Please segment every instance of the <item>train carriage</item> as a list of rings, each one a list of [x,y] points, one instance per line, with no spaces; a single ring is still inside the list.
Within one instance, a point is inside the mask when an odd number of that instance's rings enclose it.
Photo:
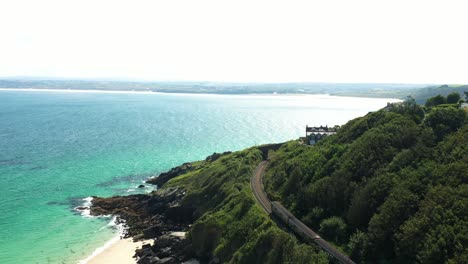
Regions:
[[[309,228],[288,211],[281,203],[274,201],[271,203],[271,207],[272,215],[278,218],[288,225],[294,232],[304,238],[304,239],[315,243],[323,249],[329,254],[337,259],[342,263],[351,264],[355,264],[350,258],[333,248],[329,243],[324,240],[316,233]]]

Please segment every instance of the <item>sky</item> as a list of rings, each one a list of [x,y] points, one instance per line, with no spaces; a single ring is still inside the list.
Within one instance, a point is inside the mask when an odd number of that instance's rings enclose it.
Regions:
[[[163,1],[151,0],[76,0],[0,0],[0,76],[28,76],[70,78],[97,78],[174,81],[261,82],[349,82],[394,83],[448,83],[457,84],[468,83],[468,1],[398,0],[387,1],[375,0],[268,1],[178,0]]]

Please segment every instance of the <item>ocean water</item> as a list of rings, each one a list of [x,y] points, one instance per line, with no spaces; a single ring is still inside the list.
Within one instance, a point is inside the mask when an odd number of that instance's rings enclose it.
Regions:
[[[151,189],[137,190],[136,186],[149,177],[184,162],[202,159],[214,152],[237,150],[254,145],[290,140],[304,135],[305,125],[329,125],[344,124],[349,120],[385,106],[390,99],[379,99],[336,97],[325,95],[290,96],[268,95],[208,95],[60,92],[0,91],[0,263],[78,263],[117,234],[110,217],[86,217],[72,208],[82,205],[89,196],[105,196],[130,194]]]

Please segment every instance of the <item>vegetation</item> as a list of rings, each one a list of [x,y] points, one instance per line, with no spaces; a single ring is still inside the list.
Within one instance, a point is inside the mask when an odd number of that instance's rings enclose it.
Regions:
[[[453,92],[447,95],[447,99],[446,100],[448,104],[454,104],[458,103],[461,98],[460,94],[457,92]]]
[[[430,98],[438,95],[445,96],[451,95],[451,97],[456,96],[455,94],[459,95],[465,93],[463,92],[468,90],[468,85],[442,85],[440,86],[432,86],[419,89],[413,89],[412,91],[408,91],[407,95],[414,97],[419,104],[423,104],[425,102]]]
[[[314,147],[303,145],[296,141],[289,142],[272,154],[271,164],[265,177],[265,186],[270,196],[280,201],[305,223],[320,234],[346,250],[355,261],[362,263],[468,263],[468,135],[467,114],[456,105],[438,107],[438,100],[445,97],[437,96],[427,108],[418,106],[412,98],[401,104],[396,104],[381,110],[353,120],[342,126],[336,135],[326,138]],[[452,102],[455,96],[450,96]]]
[[[193,247],[198,259],[202,260],[217,259],[222,263],[328,263],[328,257],[321,251],[311,246],[299,242],[295,236],[279,228],[260,207],[256,205],[250,186],[250,179],[255,168],[263,159],[261,151],[255,147],[246,150],[224,155],[213,161],[207,160],[197,164],[196,169],[171,180],[163,187],[182,186],[186,188],[187,194],[183,202],[196,208],[195,214],[197,219],[193,225],[189,234]]]
[[[463,102],[463,101],[459,92],[452,92],[445,97],[439,94],[439,95],[434,96],[427,99],[425,105],[426,107],[443,106],[455,106],[455,104],[458,104]],[[468,92],[465,92],[465,96],[466,94]]]
[[[443,96],[442,95],[438,95],[433,97],[432,97],[427,100],[426,102],[426,106],[431,107],[436,106],[447,103],[447,99]]]

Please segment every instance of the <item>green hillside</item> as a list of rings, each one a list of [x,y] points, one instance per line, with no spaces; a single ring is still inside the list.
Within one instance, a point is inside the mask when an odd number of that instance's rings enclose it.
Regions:
[[[368,263],[468,263],[468,129],[466,112],[456,107],[434,108],[424,109],[411,101],[349,121],[336,135],[324,140],[314,147],[302,145],[295,141],[290,142],[275,153],[266,176],[266,187],[271,196],[281,201],[310,227],[316,230],[323,236],[345,249],[356,262]]]
[[[252,173],[258,164],[269,155],[271,161],[265,176],[265,186],[270,197],[281,202],[306,224],[347,254],[358,263],[468,263],[468,134],[467,113],[455,104],[436,107],[423,107],[416,104],[414,100],[409,100],[350,121],[338,130],[337,134],[324,139],[314,146],[307,146],[296,140],[284,143],[277,151],[256,147],[232,153],[217,154],[209,157],[205,160],[183,165],[164,175],[169,181],[163,185],[163,189],[177,186],[186,192],[179,206],[193,213],[193,223],[188,234],[193,256],[205,263],[327,263],[333,260],[314,246],[306,244],[271,219],[256,203],[249,184]]]

